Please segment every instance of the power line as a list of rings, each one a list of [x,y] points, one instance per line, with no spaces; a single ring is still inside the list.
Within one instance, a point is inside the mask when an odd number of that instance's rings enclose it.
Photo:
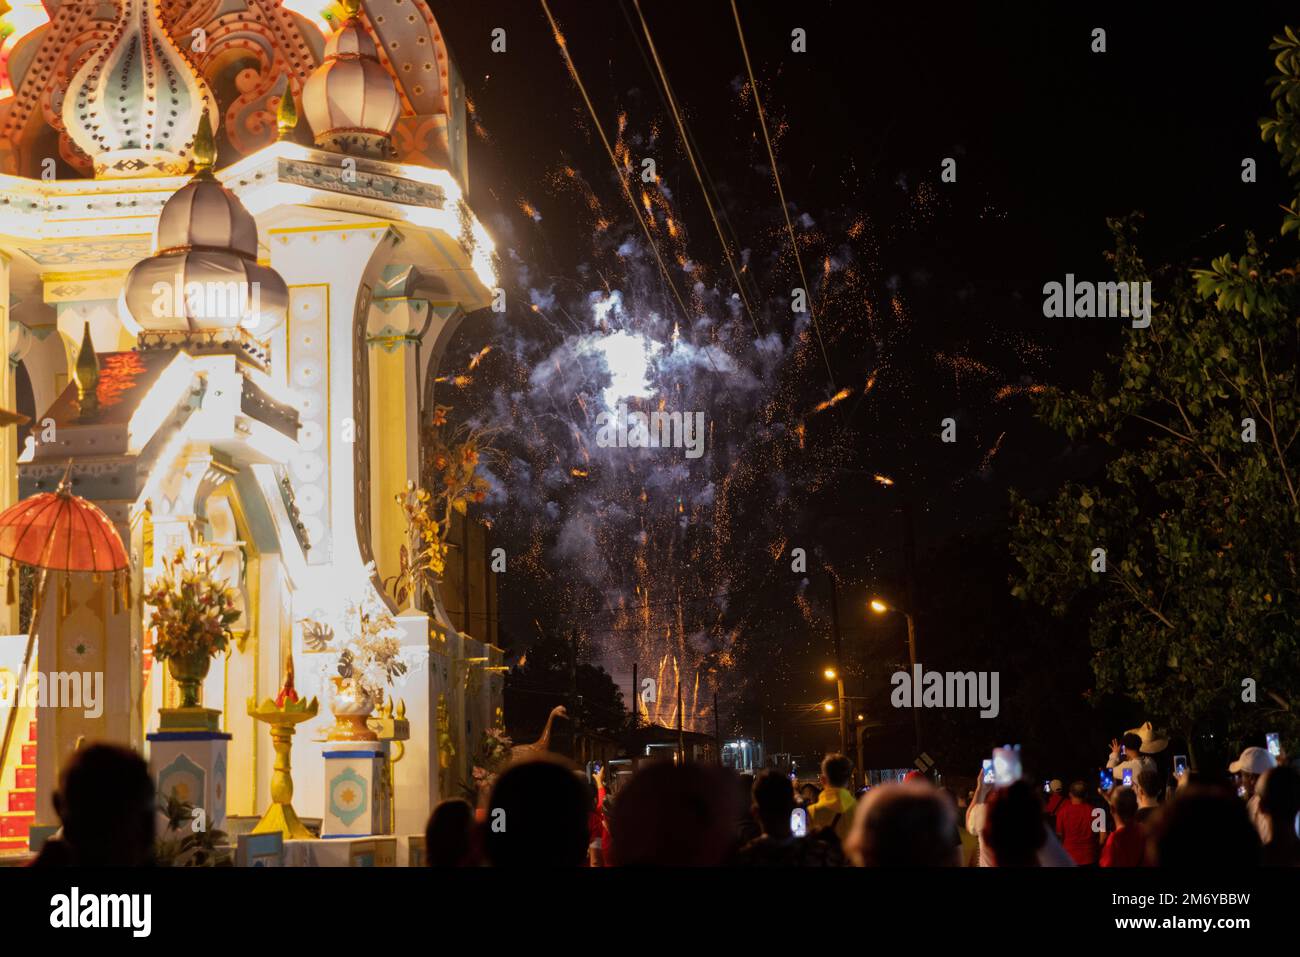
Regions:
[[[701,190],[711,219],[714,225],[746,312],[750,319],[757,338],[762,337],[750,306],[727,240],[706,187],[672,89],[638,0],[633,0],[652,57],[665,91],[668,104],[677,125],[684,149]]]
[[[752,93],[770,162],[779,199],[806,296],[808,300],[809,314],[828,373],[833,392],[837,391],[833,373],[816,318],[811,289],[807,280],[780,178],[776,159],[771,142],[738,11],[736,0],[730,0]]]

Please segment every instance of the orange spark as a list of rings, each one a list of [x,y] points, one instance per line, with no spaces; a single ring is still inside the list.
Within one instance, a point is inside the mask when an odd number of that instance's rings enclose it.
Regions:
[[[812,414],[816,414],[829,408],[839,403],[852,394],[852,389],[845,387],[829,399],[817,405],[813,410]]]

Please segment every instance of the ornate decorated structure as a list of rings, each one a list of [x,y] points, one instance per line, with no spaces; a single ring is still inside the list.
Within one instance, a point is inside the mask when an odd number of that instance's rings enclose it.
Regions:
[[[304,820],[326,817],[325,742],[335,661],[314,637],[341,626],[348,602],[381,600],[394,615],[409,668],[392,690],[408,740],[386,772],[396,834],[421,832],[431,804],[469,780],[468,760],[500,703],[500,653],[486,628],[493,602],[481,531],[464,524],[445,593],[425,609],[399,609],[380,584],[395,573],[406,526],[392,495],[420,476],[422,419],[447,342],[464,316],[490,303],[498,270],[491,239],[466,202],[465,95],[443,37],[424,0],[48,0],[11,2],[11,32],[0,56],[0,327],[11,361],[0,364],[0,406],[24,412],[33,424],[0,428],[0,506],[55,487],[70,460],[75,492],[102,507],[130,552],[130,602],[113,601],[111,577],[65,576],[35,622],[39,672],[101,673],[103,698],[96,709],[19,703],[19,734],[0,768],[0,850],[25,842],[29,828],[55,824],[50,799],[59,766],[81,739],[117,741],[144,751],[160,711],[177,702],[175,681],[153,661],[143,589],[177,548],[212,548],[242,610],[229,653],[216,658],[203,684],[204,705],[221,711],[224,812],[254,821],[271,802],[276,753],[251,712],[285,684],[285,662],[296,661],[297,692],[323,706],[295,730],[293,804]],[[25,630],[23,598],[0,605],[11,635]],[[186,774],[214,773],[187,756]],[[472,604],[488,613],[467,629]],[[395,724],[390,701],[376,724]]]

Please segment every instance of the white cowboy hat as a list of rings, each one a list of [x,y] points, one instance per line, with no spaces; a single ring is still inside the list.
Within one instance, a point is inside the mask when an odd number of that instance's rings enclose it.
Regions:
[[[1138,728],[1131,729],[1125,733],[1139,735],[1142,741],[1140,752],[1146,754],[1154,754],[1162,751],[1168,746],[1168,739],[1156,735],[1151,722],[1147,721]]]

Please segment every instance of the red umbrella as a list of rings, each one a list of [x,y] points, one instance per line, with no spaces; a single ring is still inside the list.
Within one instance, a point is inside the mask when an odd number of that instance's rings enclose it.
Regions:
[[[106,573],[120,573],[129,567],[128,556],[117,530],[101,509],[87,500],[71,493],[69,485],[70,463],[55,492],[38,494],[16,504],[0,514],[0,555],[12,560],[8,571],[8,602],[16,602],[15,564],[19,563],[41,569],[40,581],[33,604],[28,640],[17,688],[22,693],[35,643],[35,627],[44,598],[47,571]],[[4,766],[18,709],[16,702],[11,709],[0,748],[0,769]],[[129,607],[130,596],[125,577],[118,574],[114,589],[115,609],[123,591]],[[63,594],[66,608],[66,585]]]
[[[51,570],[85,572],[117,572],[128,567],[127,554],[117,530],[101,509],[86,499],[71,494],[62,482],[58,491],[35,495],[16,504],[0,514],[0,555],[22,564]]]

